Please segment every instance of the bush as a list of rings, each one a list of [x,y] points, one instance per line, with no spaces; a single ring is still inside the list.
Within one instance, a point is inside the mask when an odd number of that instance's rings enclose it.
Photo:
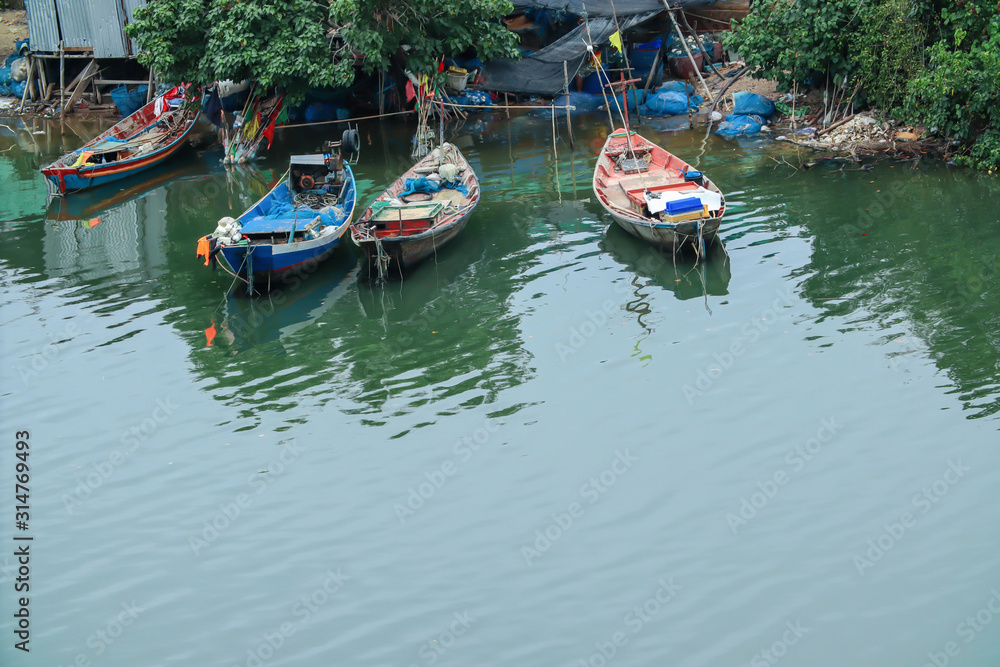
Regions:
[[[882,109],[891,110],[899,106],[905,97],[908,82],[923,73],[925,68],[924,50],[927,33],[925,24],[917,20],[918,11],[912,0],[887,0],[879,4],[866,5],[861,11],[858,31],[852,33],[851,57],[857,68],[857,79],[868,100]]]
[[[727,49],[737,50],[757,77],[775,80],[783,89],[791,89],[794,82],[801,84],[812,78],[817,86],[827,80],[840,81],[854,73],[855,68],[850,56],[851,30],[858,27],[859,7],[864,0],[769,0],[757,3],[744,21],[723,37],[723,42]],[[823,80],[815,80],[817,73]]]
[[[925,124],[932,134],[960,141],[964,147],[964,154],[956,158],[957,163],[987,170],[1000,169],[1000,18],[993,16],[980,33],[979,40],[967,40],[968,35],[963,28],[957,29],[951,40],[942,39],[928,49],[929,63],[926,71],[909,82],[902,111],[905,120]]]

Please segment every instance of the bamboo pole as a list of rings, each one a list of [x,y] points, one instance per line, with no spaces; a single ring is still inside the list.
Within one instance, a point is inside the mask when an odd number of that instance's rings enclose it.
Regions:
[[[60,117],[61,135],[65,135],[65,127],[64,123],[65,113],[65,66],[64,59],[65,53],[63,40],[60,40],[59,47],[60,79]]]
[[[685,26],[692,34],[695,38],[704,57],[711,70],[721,79],[725,78],[714,66],[712,62],[712,56],[709,55],[697,33],[696,33],[687,20],[686,15],[682,8],[680,11],[681,18]]]
[[[739,70],[736,74],[720,91],[719,95],[713,103],[709,111],[709,116],[714,111],[715,111],[718,104],[724,97],[725,92],[738,80],[750,70],[750,66],[746,66]]]
[[[26,83],[18,109],[19,115],[23,110],[23,108],[27,100],[29,92],[32,86],[32,77],[35,66],[35,60],[29,56],[29,61],[28,74],[25,80]]]
[[[705,90],[708,101],[712,102],[714,99],[708,86],[701,74],[700,70],[691,52],[676,20],[673,14],[673,10],[668,5],[667,0],[662,0],[668,12],[675,30],[701,84]]]
[[[572,127],[569,109],[567,108],[566,111],[566,121],[569,143],[572,150],[574,147],[574,139],[572,131]],[[569,93],[568,66],[567,61],[564,60],[563,64],[564,74],[564,82],[566,90],[567,102],[567,107],[569,106]]]
[[[651,70],[643,90],[642,101],[643,105],[646,102],[648,89],[656,72],[659,63],[661,59],[661,55],[662,47],[655,55]]]

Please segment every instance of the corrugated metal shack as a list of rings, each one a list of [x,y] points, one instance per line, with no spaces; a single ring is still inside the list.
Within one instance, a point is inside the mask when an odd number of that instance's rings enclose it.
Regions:
[[[37,113],[57,111],[63,117],[81,103],[94,110],[123,109],[116,95],[131,101],[136,94],[150,99],[152,95],[153,74],[136,63],[137,47],[125,34],[125,26],[132,21],[134,9],[145,5],[148,0],[25,0],[30,43],[28,76],[19,111],[30,101]],[[109,92],[115,104],[104,104],[102,93],[108,94],[107,86],[118,86]],[[135,87],[146,83],[145,89]]]
[[[125,36],[124,27],[130,21],[135,7],[146,5],[146,0],[25,0],[29,30],[31,49],[36,54],[59,53],[61,40],[66,52],[85,53],[99,59],[135,57],[136,52],[134,42]]]

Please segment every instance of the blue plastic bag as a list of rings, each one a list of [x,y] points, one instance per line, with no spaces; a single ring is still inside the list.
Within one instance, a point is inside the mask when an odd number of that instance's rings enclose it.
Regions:
[[[734,114],[741,115],[758,115],[766,119],[774,115],[776,109],[773,101],[763,96],[745,91],[734,93]]]
[[[747,136],[758,134],[765,123],[764,119],[759,116],[753,115],[734,114],[726,115],[725,121],[721,123],[715,133],[724,137]]]
[[[656,93],[663,92],[677,92],[683,95],[684,94],[695,95],[696,91],[695,87],[683,81],[677,80],[673,80],[665,83],[657,89]]]
[[[555,107],[556,118],[564,118],[567,110],[559,107],[570,106],[569,113],[572,118],[579,115],[592,112],[600,108],[604,101],[603,96],[599,94],[595,95],[589,93],[572,91],[567,95],[560,95],[553,100]],[[553,110],[549,107],[541,107],[536,111],[532,111],[531,115],[546,118],[551,118]]]
[[[650,116],[685,115],[691,110],[696,110],[703,100],[700,96],[689,97],[685,94],[673,91],[657,92],[657,93],[647,99],[646,103],[642,105],[641,110],[643,114]]]

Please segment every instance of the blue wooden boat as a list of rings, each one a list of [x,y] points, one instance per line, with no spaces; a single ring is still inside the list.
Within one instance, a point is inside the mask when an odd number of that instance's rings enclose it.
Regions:
[[[215,231],[199,240],[199,256],[206,256],[206,263],[220,253],[233,273],[247,282],[247,292],[253,293],[255,281],[266,281],[269,285],[273,278],[296,269],[305,273],[327,258],[338,245],[351,223],[356,201],[355,179],[349,164],[337,153],[291,156],[289,169],[273,189],[238,218],[222,217]]]
[[[45,178],[49,196],[60,196],[122,179],[162,163],[181,148],[186,137],[194,125],[201,111],[200,103],[185,100],[183,87],[175,87],[158,97],[78,149],[41,169]]]

